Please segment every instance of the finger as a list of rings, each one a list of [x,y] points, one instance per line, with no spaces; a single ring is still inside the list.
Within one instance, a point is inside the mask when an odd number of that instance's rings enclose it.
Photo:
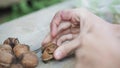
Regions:
[[[62,42],[73,39],[73,38],[72,34],[66,34],[68,35],[64,35],[58,39],[57,44],[57,45],[61,45],[62,43]]]
[[[68,35],[64,35],[57,40],[57,45],[60,45],[67,41],[69,41],[77,37],[79,34],[66,34]]]
[[[57,29],[58,34],[65,30],[70,28],[72,24],[69,22],[65,22],[61,23],[58,27],[58,31]]]
[[[71,27],[72,24],[68,22],[69,23],[62,23],[62,26],[60,23],[59,29],[58,27],[59,31],[57,35],[53,41],[55,43],[57,43],[57,40],[63,35],[69,34],[73,34],[73,37],[77,36],[79,34],[80,30],[80,28],[78,27]],[[65,26],[64,27],[64,25],[65,25]]]
[[[70,32],[70,28],[71,24],[72,23],[66,22],[63,23],[62,22],[58,28],[58,33],[54,40],[53,41],[55,44],[57,40],[60,36],[67,34],[71,33]]]
[[[80,27],[71,27],[71,33],[74,34],[80,33]]]
[[[48,34],[42,42],[42,44],[43,46],[48,43],[52,41],[52,38],[49,32]]]
[[[59,37],[61,37],[63,35],[69,34],[72,33],[73,35],[78,34],[80,30],[79,27],[76,28],[76,27],[70,28],[72,24],[68,22],[65,23],[65,22],[60,24],[60,26],[59,25],[58,32],[60,33],[56,37],[55,39],[52,40],[52,38],[51,36],[50,33],[45,37],[45,39],[43,40],[42,45],[45,45],[47,43],[52,41],[53,43],[56,43],[57,40],[59,39]],[[70,28],[70,29],[69,28]]]
[[[70,29],[67,29],[61,32],[53,39],[53,43],[56,43],[57,45],[57,40],[62,36],[68,34],[70,34],[71,30],[70,32]]]
[[[59,37],[63,35],[68,34],[71,32],[70,29],[66,29],[70,26],[70,23],[65,23],[59,27],[59,31],[60,30],[62,31],[53,39],[50,34],[49,32],[48,34],[45,38],[42,43],[42,45],[44,45],[50,42],[56,43],[56,41]],[[64,25],[65,25],[65,26],[64,27]],[[66,26],[67,26],[67,27],[66,28]]]
[[[80,44],[80,40],[77,38],[75,39],[70,42],[64,44],[58,47],[54,53],[54,56],[56,60],[59,60],[67,56],[68,55],[77,48],[78,48],[78,47]]]
[[[61,21],[61,12],[60,12],[56,13],[56,14],[53,19],[51,23],[51,27],[50,25],[51,31],[51,36],[54,37],[56,36],[57,32],[57,27]],[[53,25],[53,23],[54,23],[54,24]]]
[[[63,21],[70,21],[70,20],[72,17],[72,11],[68,10],[66,11],[61,11],[56,14],[53,19],[51,23],[51,34],[54,38],[57,34],[58,27],[62,20]]]

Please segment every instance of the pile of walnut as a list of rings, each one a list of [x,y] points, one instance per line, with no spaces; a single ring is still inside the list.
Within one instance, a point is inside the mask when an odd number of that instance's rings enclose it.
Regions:
[[[8,40],[7,38],[1,46],[0,44],[0,68],[35,68],[38,64],[38,58],[34,52],[30,51],[30,49],[28,45],[24,44],[20,44],[18,39],[16,38],[8,38]]]
[[[43,45],[42,52],[42,60],[43,62],[47,62],[52,59],[54,58],[53,54],[55,50],[56,50],[58,46],[56,44],[52,43],[50,43],[46,44],[44,47]]]

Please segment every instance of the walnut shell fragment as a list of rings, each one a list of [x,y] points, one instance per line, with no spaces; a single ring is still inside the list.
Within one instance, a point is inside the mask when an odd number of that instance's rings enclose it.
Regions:
[[[58,46],[56,44],[52,43],[49,43],[43,47],[42,52],[42,57],[41,57],[43,62],[46,62],[54,58],[53,54],[55,50],[56,50]]]

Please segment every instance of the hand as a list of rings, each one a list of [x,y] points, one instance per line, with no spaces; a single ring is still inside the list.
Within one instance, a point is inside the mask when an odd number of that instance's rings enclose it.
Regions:
[[[79,34],[80,31],[80,26],[79,26],[79,19],[77,20],[76,18],[78,17],[75,16],[75,19],[74,19],[70,21],[69,19],[67,19],[65,16],[61,21],[63,23],[59,24],[58,28],[57,28],[57,34],[53,36],[51,34],[48,34],[44,41],[43,41],[42,45],[45,45],[46,43],[51,42],[51,41],[58,44],[58,45],[61,45],[62,42],[64,42],[65,40],[71,40],[78,36],[77,35]],[[59,13],[62,13],[62,12],[58,12],[58,14],[56,14],[52,22],[56,20],[59,21],[59,23],[61,22],[59,20],[61,19],[57,19],[58,17],[61,18],[59,17]],[[68,11],[70,13],[70,15],[68,16],[67,17],[70,17],[71,16],[72,17],[73,14],[71,14],[71,11]],[[59,60],[60,58],[59,58],[60,56],[55,56],[55,58]],[[64,35],[64,37],[61,37],[62,36]],[[51,23],[51,26],[52,26],[52,23]],[[52,30],[52,27],[51,27],[51,30]],[[62,56],[64,57],[62,53]],[[66,16],[67,14],[65,14]],[[64,18],[66,18],[65,20]],[[62,21],[64,21],[64,23]],[[61,37],[60,39],[59,37]],[[58,38],[59,38],[59,41]],[[56,36],[56,35],[58,35]],[[66,13],[67,13],[67,12]],[[64,14],[63,15],[64,15]],[[56,17],[57,16],[57,17]],[[55,18],[56,18],[56,19]],[[64,19],[64,20],[63,20]],[[53,29],[54,30],[54,29]],[[60,55],[60,54],[59,54]]]
[[[116,32],[113,31],[114,28],[113,25],[105,21],[92,13],[85,9],[73,9],[69,10],[64,10],[57,13],[53,19],[51,23],[51,31],[49,35],[48,35],[43,42],[43,45],[48,42],[52,41],[56,41],[54,43],[60,44],[60,45],[57,49],[54,54],[54,57],[59,60],[67,56],[70,52],[75,51],[77,61],[76,66],[76,68],[111,68],[119,68],[120,56],[119,41],[116,35]],[[61,28],[60,26],[63,21],[65,22],[69,22],[69,25],[67,25]],[[75,34],[71,31],[73,27],[74,26],[78,26],[77,30]],[[70,42],[62,43],[68,40],[69,40],[70,38]],[[76,35],[76,36],[73,35],[77,34]],[[63,32],[65,31],[66,33]]]

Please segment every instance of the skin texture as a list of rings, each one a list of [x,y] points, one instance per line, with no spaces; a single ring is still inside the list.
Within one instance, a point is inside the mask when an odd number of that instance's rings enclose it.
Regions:
[[[54,57],[58,60],[59,60],[67,56],[68,56],[69,53],[74,52],[76,56],[76,63],[75,68],[120,68],[120,45],[120,25],[118,24],[111,24],[97,16],[86,9],[82,8],[77,8],[79,9],[72,9],[64,10],[60,11],[57,13],[56,14],[51,22],[51,26],[50,24],[51,30],[50,32],[43,41],[42,45],[44,46],[49,42],[53,42],[57,44],[59,46],[54,53]],[[65,42],[68,41],[70,42]]]

